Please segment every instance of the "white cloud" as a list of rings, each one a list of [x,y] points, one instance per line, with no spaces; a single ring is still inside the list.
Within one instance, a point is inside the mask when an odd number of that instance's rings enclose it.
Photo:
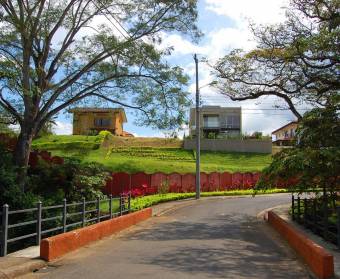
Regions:
[[[276,23],[282,21],[284,18],[284,10],[281,8],[287,5],[287,0],[236,0],[238,1],[230,0],[206,0],[206,9],[212,11],[217,14],[226,16],[230,18],[235,21],[238,26],[243,26],[247,25],[249,19],[257,23],[263,24],[270,23]]]
[[[56,121],[56,125],[53,126],[53,132],[58,135],[68,135],[72,134],[72,129],[73,127],[71,123],[64,122],[58,121]]]

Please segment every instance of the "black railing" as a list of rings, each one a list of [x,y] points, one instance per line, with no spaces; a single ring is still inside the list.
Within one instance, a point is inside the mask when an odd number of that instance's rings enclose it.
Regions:
[[[301,198],[298,194],[296,198],[293,194],[292,198],[291,215],[293,220],[300,224],[309,229],[326,240],[335,244],[340,248],[340,206],[337,206],[339,199],[339,195],[324,195],[321,197],[305,198]]]
[[[42,202],[38,202],[35,208],[16,210],[11,210],[7,204],[3,205],[0,215],[1,219],[0,236],[0,256],[6,256],[8,252],[8,244],[18,242],[23,240],[27,240],[26,244],[39,245],[42,238],[53,235],[63,233],[76,228],[83,227],[119,216],[129,212],[131,208],[131,195],[122,195],[119,197],[112,197],[111,195],[106,199],[100,199],[99,197],[94,201],[86,201],[84,197],[81,202],[72,203],[68,204],[65,198],[62,205],[43,206]],[[104,202],[109,204],[107,210],[101,210],[101,206]],[[19,250],[15,248],[11,250]],[[115,208],[112,206],[116,204]]]

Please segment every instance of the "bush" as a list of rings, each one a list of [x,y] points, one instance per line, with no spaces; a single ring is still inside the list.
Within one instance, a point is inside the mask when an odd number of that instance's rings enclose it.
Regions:
[[[25,208],[29,208],[35,205],[40,198],[39,196],[34,194],[30,192],[24,193],[21,190],[17,185],[16,180],[17,168],[14,166],[13,161],[12,154],[7,151],[1,144],[0,146],[0,207],[4,204],[8,204],[11,209]]]
[[[40,160],[37,166],[29,170],[29,184],[27,188],[33,193],[43,196],[46,202],[51,203],[61,203],[65,197],[68,201],[79,201],[83,196],[88,200],[94,200],[99,196],[103,196],[102,191],[105,186],[109,175],[100,164],[95,163],[85,164],[81,164],[79,160],[75,159],[66,159],[63,165],[50,164],[42,160]]]
[[[98,135],[102,140],[107,140],[111,138],[113,136],[111,132],[106,130],[102,130],[104,131],[100,131]]]
[[[207,136],[208,139],[216,139],[216,134],[213,132],[209,132]]]

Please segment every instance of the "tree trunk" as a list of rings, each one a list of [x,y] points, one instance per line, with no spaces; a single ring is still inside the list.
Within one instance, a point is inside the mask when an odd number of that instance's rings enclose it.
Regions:
[[[25,186],[29,157],[31,149],[32,140],[34,135],[32,132],[24,131],[26,130],[22,129],[19,135],[17,143],[15,148],[14,155],[14,160],[16,165],[18,166],[17,181],[23,192],[25,191]]]

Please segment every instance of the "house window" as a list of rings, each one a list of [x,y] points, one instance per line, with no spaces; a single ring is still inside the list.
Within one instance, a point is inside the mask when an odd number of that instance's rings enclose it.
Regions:
[[[240,127],[240,117],[237,115],[228,115],[227,118],[227,128],[235,128],[239,129]]]
[[[107,118],[96,118],[94,121],[94,125],[97,127],[109,127],[111,123],[111,119]]]
[[[204,122],[204,127],[207,128],[218,128],[219,126],[219,116],[217,115],[205,115],[203,116]]]

